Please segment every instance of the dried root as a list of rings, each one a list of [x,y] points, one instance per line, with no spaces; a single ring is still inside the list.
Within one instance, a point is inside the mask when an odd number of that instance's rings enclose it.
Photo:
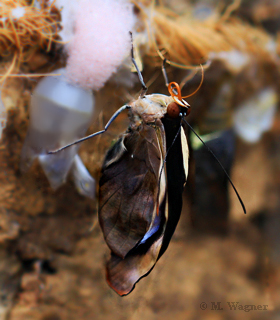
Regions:
[[[200,64],[205,64],[209,58],[214,53],[236,50],[244,54],[251,55],[260,60],[271,60],[275,59],[275,53],[270,50],[270,46],[274,41],[264,30],[250,25],[236,18],[231,18],[231,13],[238,8],[240,4],[240,0],[235,0],[225,11],[223,15],[213,12],[213,15],[204,21],[192,18],[190,14],[186,15],[179,15],[164,7],[160,3],[156,5],[155,1],[139,0],[131,0],[135,5],[139,12],[139,16],[142,23],[148,36],[148,55],[153,59],[149,59],[153,65],[156,63],[154,58],[159,55],[162,59],[167,58],[169,64],[179,67],[189,69]],[[160,63],[157,59],[157,63]]]
[[[58,32],[62,29],[59,23],[61,19],[59,10],[55,6],[55,0],[49,6],[46,0],[37,1],[17,0],[2,0],[0,7],[0,57],[4,58],[8,58],[12,57],[12,61],[5,74],[1,76],[0,81],[1,83],[10,75],[14,72],[16,73],[21,63],[29,60],[37,50],[41,49],[47,52],[50,51],[53,42],[59,42]]]

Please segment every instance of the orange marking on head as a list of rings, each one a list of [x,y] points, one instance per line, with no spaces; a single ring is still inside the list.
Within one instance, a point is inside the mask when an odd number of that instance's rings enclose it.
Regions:
[[[180,101],[182,100],[181,91],[179,84],[175,82],[170,82],[168,86],[168,90],[170,94],[173,98],[175,97],[179,99]],[[177,95],[175,92],[173,91],[177,91]]]
[[[170,94],[173,98],[177,98],[180,102],[183,99],[190,97],[197,93],[198,91],[201,87],[204,80],[204,70],[202,64],[201,66],[200,64],[201,68],[202,75],[200,83],[198,87],[194,92],[189,95],[182,97],[181,93],[181,89],[178,83],[174,82],[170,82],[168,85],[168,90]],[[176,93],[177,91],[177,95]]]

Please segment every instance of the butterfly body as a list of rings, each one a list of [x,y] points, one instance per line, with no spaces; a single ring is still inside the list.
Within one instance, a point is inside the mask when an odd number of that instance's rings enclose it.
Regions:
[[[168,115],[168,106],[174,101],[173,97],[159,94],[145,96],[130,103],[129,117],[131,122],[128,131],[122,135],[112,148],[108,152],[103,165],[99,194],[99,219],[105,240],[111,250],[111,258],[107,265],[107,279],[110,286],[121,295],[125,295],[133,290],[135,283],[150,272],[159,258],[166,249],[177,224],[181,211],[183,186],[187,178],[188,158],[188,149],[184,131],[181,126],[181,117],[173,118]]]
[[[130,117],[131,121],[130,126],[133,127],[138,126],[140,122],[150,123],[154,123],[157,119],[161,119],[166,115],[167,111],[167,106],[173,102],[173,98],[162,94],[153,94],[151,95],[146,95],[142,98],[138,98],[138,99],[133,101],[129,104],[131,108],[130,111]]]

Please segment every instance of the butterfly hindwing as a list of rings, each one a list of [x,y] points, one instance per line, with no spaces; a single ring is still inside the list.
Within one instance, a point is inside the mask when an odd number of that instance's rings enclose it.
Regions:
[[[182,207],[182,195],[188,172],[188,147],[185,133],[179,118],[175,119],[163,118],[162,120],[166,135],[166,147],[169,151],[166,160],[167,183],[168,205],[168,213],[166,226],[162,245],[158,259],[164,253],[168,246],[180,218]],[[178,132],[180,129],[180,133],[174,141],[174,139]]]

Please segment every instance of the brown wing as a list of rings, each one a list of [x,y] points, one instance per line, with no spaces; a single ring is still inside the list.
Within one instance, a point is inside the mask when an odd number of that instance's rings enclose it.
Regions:
[[[177,134],[180,127],[180,119],[176,120],[161,119],[164,127],[158,134],[160,140],[160,136],[165,140],[164,130],[166,133],[166,148],[169,152],[166,159],[166,167],[164,168],[163,175],[167,175],[167,187],[165,182],[164,188],[165,192],[164,200],[160,201],[159,214],[156,219],[152,222],[156,225],[158,217],[159,223],[159,229],[153,235],[148,238],[146,242],[141,241],[141,243],[135,247],[127,254],[124,259],[112,253],[106,269],[107,275],[107,280],[110,286],[120,295],[126,295],[130,293],[141,278],[149,274],[162,254],[164,253],[168,246],[177,224],[180,216],[182,204],[182,196],[183,188],[187,175],[188,161],[188,151],[186,138],[183,131],[174,141],[174,138]],[[166,192],[168,186],[168,193]]]
[[[147,275],[151,271],[155,264],[158,258],[161,249],[163,238],[162,234],[148,249],[147,251],[139,253],[137,249],[135,253],[129,253],[125,259],[123,259],[113,254],[107,264],[106,273],[107,281],[110,286],[121,296],[129,294],[133,289],[135,285],[142,277]]]
[[[143,124],[136,129],[124,135],[113,147],[107,154],[103,167],[103,173],[99,183],[100,187],[99,194],[99,221],[104,234],[105,239],[109,247],[115,255],[124,258],[142,239],[152,225],[156,215],[156,204],[157,204],[159,173],[161,167],[162,161],[161,147],[157,136],[156,129],[149,125]]]

